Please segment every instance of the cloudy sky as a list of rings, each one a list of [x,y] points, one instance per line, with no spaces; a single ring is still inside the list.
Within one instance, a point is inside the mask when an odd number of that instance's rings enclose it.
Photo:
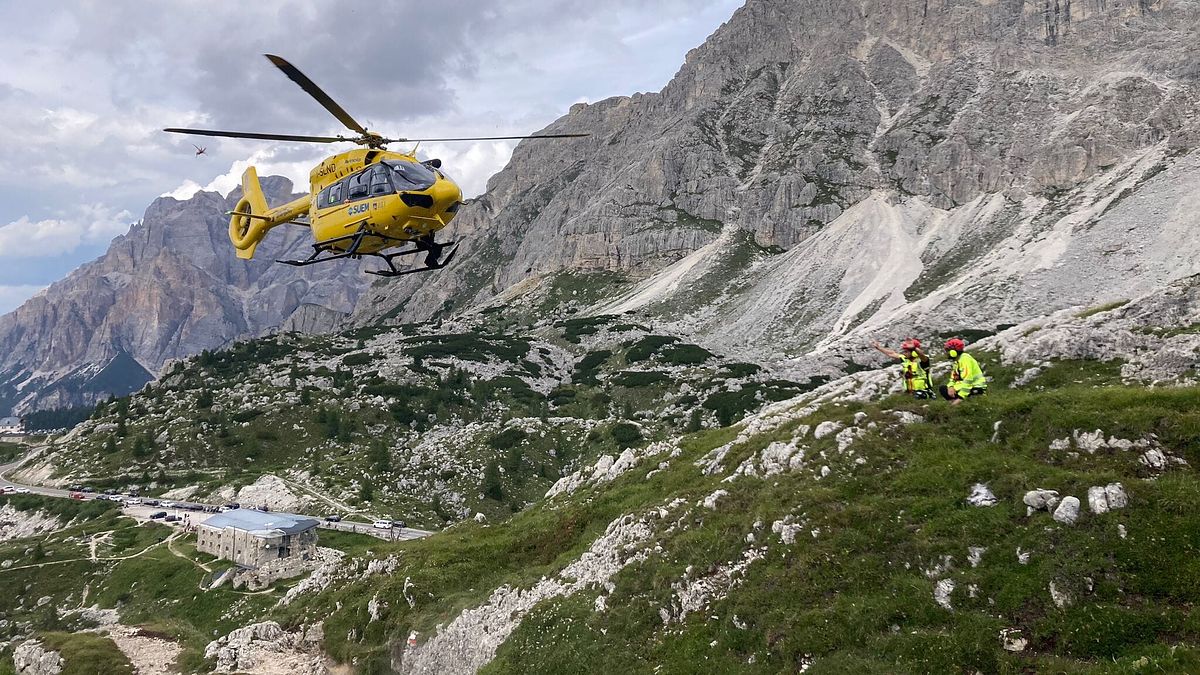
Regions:
[[[41,288],[103,252],[111,238],[126,231],[154,198],[166,194],[185,199],[197,189],[230,191],[249,162],[262,174],[284,174],[303,184],[311,167],[333,147],[191,137],[160,132],[166,126],[337,136],[347,130],[261,56],[271,52],[288,58],[365,126],[389,136],[483,136],[533,133],[565,113],[572,103],[661,89],[682,64],[685,56],[734,13],[743,0],[511,0],[483,3],[466,0],[349,2],[263,1],[248,3],[177,0],[172,2],[0,0],[1,16],[21,17],[22,30],[7,30],[0,39],[0,119],[5,127],[0,136],[0,314],[11,310]],[[508,143],[424,144],[421,154],[440,157],[470,195],[482,191],[488,177],[505,165],[513,146]],[[196,156],[191,142],[207,148],[206,155]]]

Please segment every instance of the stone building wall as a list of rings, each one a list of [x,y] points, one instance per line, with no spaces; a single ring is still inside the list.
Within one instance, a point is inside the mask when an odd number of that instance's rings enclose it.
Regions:
[[[293,535],[279,534],[272,536],[263,536],[232,527],[216,528],[200,524],[197,529],[197,550],[237,564],[248,568],[257,568],[270,562],[284,558],[296,557],[306,559],[312,557],[316,551],[317,534],[315,529]]]

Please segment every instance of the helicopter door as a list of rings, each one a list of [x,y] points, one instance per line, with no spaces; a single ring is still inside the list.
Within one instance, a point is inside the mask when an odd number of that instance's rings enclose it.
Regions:
[[[370,171],[353,176],[348,179],[348,199],[355,200],[369,197]]]
[[[370,195],[374,196],[391,195],[394,191],[388,169],[380,164],[371,170],[370,187]]]

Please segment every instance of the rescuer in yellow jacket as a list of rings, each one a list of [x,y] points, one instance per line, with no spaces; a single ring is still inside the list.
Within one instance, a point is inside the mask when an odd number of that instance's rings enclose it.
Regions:
[[[987,387],[987,380],[978,362],[971,356],[965,352],[965,342],[959,338],[953,338],[946,341],[944,346],[947,356],[954,362],[950,375],[950,381],[941,387],[941,395],[954,405],[971,396],[976,396],[986,393]]]
[[[884,354],[901,362],[902,374],[905,390],[909,394],[918,399],[934,398],[932,381],[929,373],[930,361],[928,357],[921,349],[921,342],[914,338],[908,338],[902,343],[900,352],[885,347],[876,341],[871,343],[874,348]]]

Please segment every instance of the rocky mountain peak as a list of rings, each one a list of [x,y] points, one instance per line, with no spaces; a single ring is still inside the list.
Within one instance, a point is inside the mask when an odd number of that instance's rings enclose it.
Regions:
[[[228,196],[200,191],[186,201],[160,196],[126,234],[116,237],[103,257],[86,264],[0,320],[0,411],[72,406],[128,391],[151,379],[164,362],[228,344],[234,340],[284,328],[326,331],[350,313],[368,278],[353,264],[297,269],[276,265],[276,258],[307,256],[310,237],[304,228],[284,228],[271,234],[252,261],[237,260],[227,240],[228,212],[240,197],[240,188]],[[261,180],[269,202],[277,204],[297,197],[289,179],[272,175]]]
[[[1047,2],[928,0],[858,2],[751,0],[692,53],[663,91],[579,105],[547,129],[591,132],[579,141],[520,145],[484,196],[457,219],[452,236],[465,240],[458,261],[432,285],[414,280],[370,292],[355,312],[355,322],[422,319],[451,309],[529,296],[531,308],[563,289],[597,300],[591,312],[641,312],[712,348],[749,349],[763,358],[784,358],[846,342],[856,352],[865,334],[878,332],[988,330],[1045,312],[1132,294],[1195,272],[1196,250],[1174,235],[1187,219],[1179,201],[1196,186],[1195,151],[1200,142],[1200,71],[1194,66],[1200,4],[1191,0]],[[1155,252],[1170,240],[1187,250],[1165,262]]]

